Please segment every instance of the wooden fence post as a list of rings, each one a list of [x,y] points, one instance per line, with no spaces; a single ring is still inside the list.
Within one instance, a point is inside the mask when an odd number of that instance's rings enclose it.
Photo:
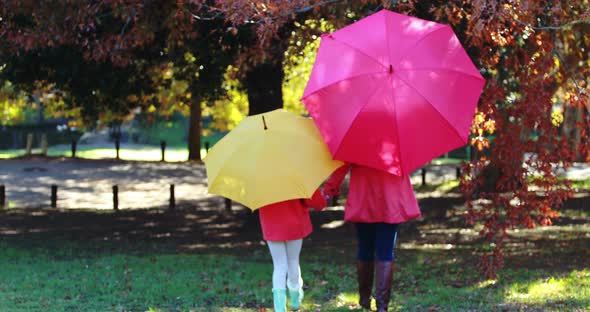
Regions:
[[[115,142],[116,154],[116,159],[119,160],[120,160],[119,152],[120,148],[120,142],[119,138],[116,138]]]
[[[28,133],[26,139],[26,155],[28,156],[32,154],[33,136],[33,134],[32,133]]]
[[[76,156],[77,143],[76,140],[72,140],[71,143],[71,157],[73,158],[77,157]]]
[[[47,156],[48,147],[47,134],[45,133],[43,133],[41,137],[41,145],[42,151],[41,153],[43,156]]]
[[[174,211],[175,209],[175,186],[174,184],[170,184],[170,194],[169,205],[169,209],[170,211]]]
[[[57,185],[51,185],[51,207],[53,208],[57,208]]]
[[[112,188],[113,192],[113,207],[115,211],[117,211],[119,210],[118,203],[119,205],[118,196],[118,185],[114,185]]]
[[[167,146],[166,141],[161,140],[163,141],[160,142],[161,150],[161,161],[164,162],[165,162],[165,156],[166,144]]]
[[[4,208],[6,205],[5,187],[5,185],[0,185],[0,208]]]

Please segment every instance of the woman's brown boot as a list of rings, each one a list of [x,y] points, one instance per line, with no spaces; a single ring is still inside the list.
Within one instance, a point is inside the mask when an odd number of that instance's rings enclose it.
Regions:
[[[389,261],[375,261],[376,272],[375,299],[376,299],[377,311],[380,312],[384,312],[388,311],[388,307],[390,299],[392,278],[394,266],[393,262]]]
[[[359,305],[364,308],[370,310],[371,306],[371,292],[373,284],[374,270],[374,261],[357,261],[357,277],[358,283],[359,301]]]

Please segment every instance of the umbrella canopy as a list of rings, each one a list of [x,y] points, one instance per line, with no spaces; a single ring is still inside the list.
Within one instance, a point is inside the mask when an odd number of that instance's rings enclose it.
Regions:
[[[343,163],[333,160],[314,122],[310,119],[280,109],[265,113],[247,117],[234,129],[213,146],[204,160],[207,172],[209,193],[221,195],[243,204],[253,210],[272,203],[299,198],[310,198],[323,181],[337,168]]]
[[[485,81],[466,53],[450,26],[395,13],[387,10],[382,10],[374,14],[328,35],[323,35],[312,72],[304,93],[302,100],[320,130],[334,158],[383,170],[398,175],[410,173],[432,159],[466,144],[475,109]]]

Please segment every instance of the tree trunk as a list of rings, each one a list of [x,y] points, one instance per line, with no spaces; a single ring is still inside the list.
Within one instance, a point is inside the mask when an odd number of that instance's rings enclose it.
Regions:
[[[580,145],[582,139],[581,134],[582,132],[579,126],[583,124],[584,120],[584,114],[585,112],[583,107],[577,107],[573,106],[565,105],[564,110],[564,118],[561,129],[562,135],[566,138],[574,150]],[[575,161],[585,161],[586,155],[582,155],[582,152],[577,152],[575,156]]]
[[[200,98],[197,92],[192,92],[192,96],[190,108],[189,126],[188,139],[188,149],[189,153],[188,160],[191,161],[201,161],[201,156],[200,152],[201,144],[201,128],[202,110]]]
[[[249,104],[249,115],[254,115],[274,110],[283,107],[282,85],[284,74],[281,59],[274,62],[266,62],[257,65],[247,73],[244,82],[247,92]]]

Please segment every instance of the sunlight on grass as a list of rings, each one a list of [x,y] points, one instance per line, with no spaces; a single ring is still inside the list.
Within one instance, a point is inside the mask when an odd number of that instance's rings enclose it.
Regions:
[[[459,190],[460,181],[457,179],[453,179],[451,180],[447,180],[440,183],[429,183],[425,185],[421,184],[415,186],[415,190],[422,192],[426,192],[434,194],[446,194],[452,192],[458,192]]]
[[[568,209],[563,209],[559,211],[561,217],[562,216],[566,216],[572,218],[579,219],[590,218],[590,210],[586,210]]]
[[[439,185],[436,190],[440,192],[446,193],[450,191],[459,187],[460,182],[457,178],[456,180],[453,180],[447,181]]]
[[[495,280],[485,280],[485,281],[478,282],[476,287],[481,289],[489,287],[497,284],[497,281]]]
[[[356,293],[346,292],[344,293],[340,293],[337,297],[338,300],[344,303],[351,304],[356,304],[356,303],[358,300],[358,294]]]
[[[584,269],[572,271],[569,275],[561,277],[553,277],[529,281],[518,282],[511,285],[507,290],[506,300],[514,302],[541,305],[548,302],[573,303],[579,304],[580,303],[590,309],[590,270]]]
[[[582,180],[572,180],[572,188],[577,189],[590,190],[590,178]]]
[[[533,283],[529,288],[528,294],[525,294],[525,296],[529,296],[532,298],[537,298],[554,297],[554,294],[561,293],[566,291],[565,279],[561,279],[557,280],[552,277],[547,282],[541,282]]]
[[[14,150],[2,150],[4,151],[0,151],[0,159],[4,159],[13,158],[21,155],[24,154],[24,151]]]
[[[134,161],[161,161],[161,149],[157,146],[152,147],[148,146],[143,146],[135,148],[126,148],[123,145],[119,152],[120,159]],[[116,150],[113,148],[87,148],[80,146],[76,152],[76,156],[80,158],[93,159],[116,159]],[[165,160],[171,162],[187,161],[188,157],[188,150],[184,147],[171,147],[166,149],[165,154]],[[56,147],[50,147],[48,150],[48,156],[55,157],[71,157],[71,151],[61,146]],[[25,155],[25,150],[4,150],[0,151],[0,159],[7,159]],[[200,149],[201,158],[206,157],[206,149]],[[33,149],[33,154],[41,154],[41,149]]]
[[[330,229],[334,229],[342,226],[346,223],[342,220],[335,220],[328,223],[323,224],[322,223],[321,228]]]
[[[358,307],[358,294],[355,292],[343,292],[335,295],[333,299],[327,302],[322,303],[321,305],[317,304],[313,305],[308,305],[307,308],[311,311],[315,310],[314,307],[317,308],[321,306],[330,307],[329,311],[336,310],[349,310],[354,307]]]
[[[456,164],[460,164],[464,161],[463,159],[455,158],[449,158],[441,157],[431,161],[431,164],[436,165]]]
[[[401,249],[418,250],[450,250],[456,247],[452,244],[417,244],[413,242],[410,242],[406,243],[400,243],[397,248]]]
[[[584,236],[588,237],[590,234],[590,226],[568,225],[552,225],[550,226],[539,226],[535,228],[529,229],[516,229],[507,231],[509,234],[515,237],[530,237],[539,238],[543,237],[548,238],[555,239],[559,238],[561,240],[575,239]]]

